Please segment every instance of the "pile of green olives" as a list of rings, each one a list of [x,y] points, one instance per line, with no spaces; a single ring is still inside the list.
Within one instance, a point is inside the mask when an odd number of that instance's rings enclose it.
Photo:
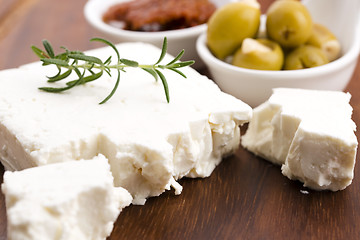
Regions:
[[[233,65],[245,68],[260,70],[292,70],[309,68],[319,66],[334,60],[339,57],[341,48],[339,42],[332,32],[324,26],[313,22],[310,14],[306,7],[299,1],[295,0],[277,0],[271,4],[266,14],[266,28],[265,37],[259,37],[260,15],[261,17],[260,6],[256,0],[242,0],[244,1],[230,3],[218,9],[211,17],[208,22],[207,37],[207,44],[212,53],[219,59],[231,62]]]

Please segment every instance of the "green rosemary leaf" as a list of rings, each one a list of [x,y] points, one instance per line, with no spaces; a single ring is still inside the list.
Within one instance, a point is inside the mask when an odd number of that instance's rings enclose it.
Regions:
[[[70,54],[73,54],[86,55],[82,52],[77,50],[75,51],[69,51]]]
[[[73,54],[80,54],[84,55],[85,54],[81,51],[77,50],[73,50],[71,51],[64,46],[59,47],[65,50],[65,52],[66,52],[70,54],[70,53]]]
[[[61,73],[61,68],[57,66],[58,72],[56,75],[52,76],[48,77],[50,76],[47,76],[48,79],[52,79],[58,77]]]
[[[135,61],[122,58],[121,57],[120,62],[130,67],[138,67],[139,63],[138,65],[138,62]]]
[[[79,77],[79,79],[74,82],[74,81],[71,81],[75,83],[74,84],[74,86],[79,85],[84,83],[84,78],[86,70],[85,68],[82,74],[81,74],[80,70],[76,69],[74,69],[77,74]],[[71,85],[73,84],[69,84],[67,85]]]
[[[174,63],[168,66],[165,67],[169,68],[180,68],[192,65],[192,63],[193,65],[195,61],[191,60],[192,61],[186,61],[182,62]]]
[[[70,64],[73,66],[77,64],[79,62],[77,60],[73,59],[73,62]]]
[[[38,89],[46,92],[57,93],[65,91],[70,89],[75,86],[68,86],[66,87],[59,88],[49,87],[41,87]]]
[[[70,69],[68,70],[62,74],[59,74],[53,77],[48,77],[49,81],[48,79],[48,82],[54,82],[59,81],[66,78],[67,77],[71,74],[72,70]],[[59,73],[61,73],[60,70]]]
[[[43,45],[46,51],[50,57],[50,58],[54,58],[55,56],[53,49],[50,43],[45,39],[41,42],[43,42]]]
[[[79,54],[70,54],[72,53],[68,54],[68,57],[72,59],[84,61],[91,63],[95,63],[101,65],[103,65],[103,63],[100,59],[96,57],[90,56]]]
[[[65,46],[61,46],[60,48],[65,50],[65,52],[70,52],[70,50],[68,50]]]
[[[32,51],[40,58],[49,58],[49,56],[43,51],[35,46],[31,46]]]
[[[112,77],[111,72],[109,68],[106,68],[104,69],[107,74],[111,77],[111,75]]]
[[[88,82],[94,81],[95,80],[99,78],[103,75],[103,71],[99,71],[101,72],[95,73],[92,75],[85,77],[84,76],[85,83]]]
[[[162,82],[164,89],[166,97],[166,99],[168,103],[170,102],[169,91],[167,82],[165,77],[160,71],[156,69],[157,70],[155,70],[158,75],[162,81]]]
[[[118,74],[116,82],[114,87],[109,95],[103,100],[98,104],[103,104],[105,103],[113,96],[117,89],[120,81],[120,70],[116,71],[118,72]]]
[[[82,75],[80,71],[78,68],[74,68],[75,73],[78,75],[79,79],[82,77],[85,71],[84,71]]]
[[[74,81],[73,80],[71,84],[67,84],[67,86],[65,87],[56,88],[52,87],[40,87],[39,89],[43,91],[54,93],[57,93],[65,91],[70,89],[76,86],[77,85],[81,84],[82,78],[83,80],[83,75],[80,75],[79,79]],[[78,70],[77,68],[76,70]]]
[[[75,68],[74,70],[78,76],[79,78],[79,79],[72,81],[66,83],[68,87],[69,85],[71,88],[76,86],[79,85],[84,84],[84,77],[86,70],[82,71],[84,72],[82,74],[78,68]]]
[[[67,64],[69,63],[63,60],[54,58],[43,58],[41,59],[40,59],[44,64],[49,65],[47,64],[52,64],[63,67],[68,67],[69,65]]]
[[[165,65],[168,66],[174,63],[180,59],[183,55],[185,51],[186,50],[182,50],[172,61]]]
[[[104,39],[100,38],[93,38],[89,41],[96,41],[104,43],[111,47],[115,52],[117,56],[118,62],[120,62],[120,55],[116,47],[110,42]]]
[[[182,76],[182,77],[187,78],[185,74],[175,68],[169,68],[169,70],[171,70],[177,73]]]
[[[95,80],[101,77],[103,73],[103,71],[101,71],[92,75],[87,76],[82,78],[82,80],[80,84],[84,84]],[[65,84],[67,85],[71,85],[75,84],[77,80],[72,80],[74,81],[70,81]]]
[[[160,57],[156,63],[153,65],[156,65],[160,63],[162,61],[166,54],[167,50],[167,39],[165,36],[163,41],[162,48],[162,49]]]
[[[156,72],[155,71],[155,70],[147,68],[142,68],[143,70],[147,72],[155,78],[155,81],[158,81],[158,76]]]
[[[104,65],[106,65],[111,63],[111,60],[112,56],[109,56],[105,62],[104,61]]]
[[[68,61],[68,53],[67,52],[59,54],[54,57],[56,59],[60,59],[66,61]]]

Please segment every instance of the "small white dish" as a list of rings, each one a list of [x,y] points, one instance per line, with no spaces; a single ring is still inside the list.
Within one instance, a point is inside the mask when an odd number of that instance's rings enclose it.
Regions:
[[[89,24],[97,30],[101,37],[103,37],[115,43],[139,41],[149,43],[161,47],[164,37],[166,36],[168,40],[168,52],[173,55],[177,55],[182,49],[185,49],[185,53],[181,60],[195,60],[194,68],[201,68],[203,64],[196,51],[196,41],[200,34],[206,31],[206,24],[204,24],[184,29],[156,32],[139,32],[120,29],[106,23],[102,20],[103,14],[107,11],[109,7],[119,3],[128,1],[130,0],[89,0],[84,7],[84,15]],[[227,0],[210,0],[218,7],[228,2]]]
[[[313,18],[314,22],[320,23],[328,27],[338,38],[341,44],[342,50],[342,55],[339,59],[319,67],[301,70],[273,71],[268,71],[254,70],[237,67],[220,60],[213,56],[206,44],[206,33],[201,34],[197,42],[197,50],[200,56],[207,66],[215,81],[223,91],[228,93],[242,100],[253,107],[257,106],[265,101],[270,97],[273,88],[282,87],[311,89],[330,90],[337,90],[341,91],[345,89],[355,69],[360,49],[360,5],[359,1],[347,0],[308,0],[303,2],[309,10]],[[262,21],[266,19],[263,16]]]

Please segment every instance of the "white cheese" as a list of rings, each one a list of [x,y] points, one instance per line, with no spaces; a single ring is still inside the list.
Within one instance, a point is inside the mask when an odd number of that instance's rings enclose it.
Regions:
[[[36,167],[14,172],[6,171],[4,175],[4,181],[2,187],[6,200],[8,231],[8,240],[47,240],[51,239],[64,240],[95,240],[106,239],[110,234],[113,228],[113,224],[122,209],[130,204],[132,200],[131,195],[123,188],[114,187],[109,164],[104,156],[100,155],[91,160],[83,160],[52,164],[46,166]]]
[[[38,62],[15,69],[0,71],[0,158],[7,170],[16,170],[58,162],[69,161],[73,159],[90,158],[102,152],[109,160],[116,185],[126,188],[133,196],[135,204],[143,204],[148,196],[157,196],[173,185],[177,193],[181,193],[181,187],[175,180],[184,177],[207,177],[220,162],[222,157],[233,152],[239,145],[239,126],[251,118],[252,110],[248,105],[233,97],[224,93],[210,80],[189,67],[182,69],[187,79],[169,70],[163,71],[168,81],[170,96],[170,104],[166,101],[161,81],[156,82],[152,76],[140,69],[126,69],[126,73],[121,72],[121,80],[118,90],[110,100],[102,106],[98,104],[112,90],[116,77],[116,73],[111,77],[105,75],[99,80],[80,86],[60,94],[42,92],[37,88],[44,86],[63,86],[61,82],[53,84],[46,84],[46,77],[54,74],[56,69],[49,67],[42,67]],[[160,49],[141,43],[127,43],[118,45],[121,57],[149,64],[156,62],[160,54]],[[89,51],[89,55],[95,55],[104,60],[113,52],[109,47]],[[172,57],[166,56],[164,62],[170,61]]]
[[[352,119],[352,108],[349,103],[351,97],[349,93],[338,92],[294,89],[275,89],[268,101],[254,109],[254,114],[248,129],[242,140],[242,145],[252,152],[276,164],[282,165],[282,173],[291,179],[297,179],[303,182],[305,186],[318,190],[327,189],[334,191],[345,189],[352,182],[358,142],[354,133],[356,126]]]

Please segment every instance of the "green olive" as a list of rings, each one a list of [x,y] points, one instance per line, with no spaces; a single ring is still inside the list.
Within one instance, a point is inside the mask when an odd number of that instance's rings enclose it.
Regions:
[[[318,47],[323,50],[329,61],[332,61],[338,58],[340,54],[341,49],[340,44],[338,40],[332,32],[326,27],[320,24],[314,24],[313,26],[313,30],[311,35],[307,42],[307,44],[312,45],[316,47]]]
[[[246,2],[234,2],[225,5],[217,10],[211,17],[208,22],[207,37],[207,43],[209,48],[217,58],[222,59],[234,53],[238,49],[245,38],[251,38],[256,36],[260,22],[260,7],[255,4],[253,4]]]
[[[323,51],[319,48],[309,45],[304,45],[295,49],[291,52],[285,57],[284,69],[287,70],[293,70],[309,68],[320,66],[325,64],[329,62]]]
[[[305,43],[309,38],[312,32],[312,20],[310,14],[306,8],[302,3],[298,1],[286,0],[278,0],[273,3],[269,8],[267,12],[267,16],[266,25],[267,36],[271,39],[277,42],[284,47],[290,47],[290,48],[299,46]]]
[[[242,45],[240,49],[236,51],[232,63],[233,65],[245,68],[261,70],[281,70],[283,64],[284,58],[282,50],[279,44],[270,40],[266,39],[252,39],[248,38],[244,40]]]

